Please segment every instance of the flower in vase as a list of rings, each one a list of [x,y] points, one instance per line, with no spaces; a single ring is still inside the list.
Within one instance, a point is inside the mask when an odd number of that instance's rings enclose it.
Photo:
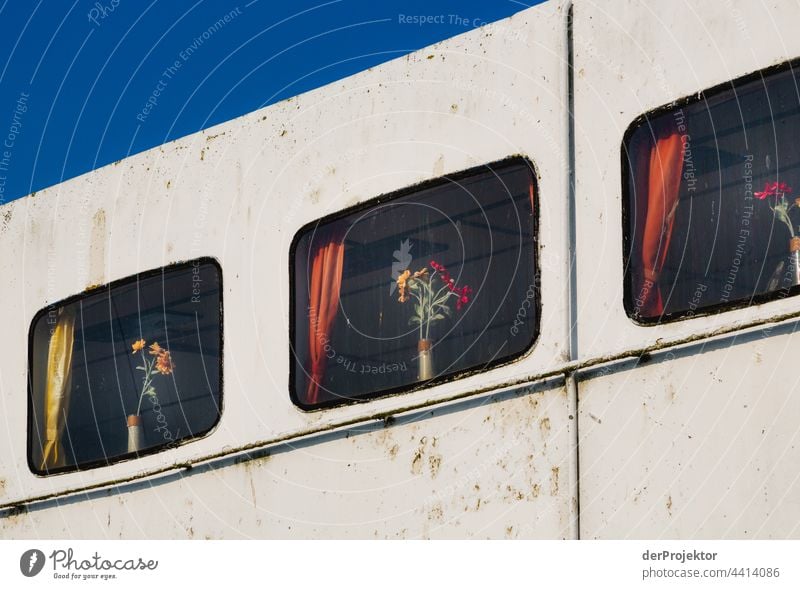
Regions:
[[[158,356],[155,367],[158,372],[165,376],[171,374],[174,369],[174,364],[172,360],[170,352],[166,350],[162,350]]]
[[[791,238],[795,238],[797,235],[791,213],[796,209],[800,208],[800,198],[790,199],[792,188],[784,182],[766,182],[763,191],[753,193],[756,198],[763,201],[773,196],[775,201],[768,201],[768,205],[773,212],[774,219],[786,225],[789,231]]]
[[[407,292],[407,282],[411,274],[410,270],[406,270],[400,274],[396,280],[399,292],[399,296],[398,300],[402,303],[406,302],[409,298]]]
[[[134,367],[138,370],[142,371],[142,384],[138,397],[138,401],[135,416],[139,416],[141,412],[142,400],[146,396],[152,399],[157,399],[157,394],[153,377],[157,375],[167,376],[173,373],[175,366],[169,350],[162,348],[156,341],[149,346],[149,355],[154,357],[149,359],[143,352],[141,356],[142,365]],[[143,338],[132,343],[133,355],[145,349],[146,342]]]
[[[399,302],[404,303],[413,297],[416,302],[414,306],[415,311],[409,322],[419,326],[421,341],[429,338],[431,324],[452,316],[451,299],[456,298],[456,310],[460,311],[465,303],[469,302],[469,295],[472,291],[469,286],[458,287],[444,266],[435,261],[431,261],[430,266],[434,272],[429,273],[428,268],[424,267],[412,274],[408,269],[398,277],[397,282],[399,289]]]

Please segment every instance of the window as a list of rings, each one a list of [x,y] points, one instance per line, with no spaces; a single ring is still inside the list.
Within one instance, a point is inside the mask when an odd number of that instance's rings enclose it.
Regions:
[[[300,231],[293,244],[293,283],[291,388],[293,401],[307,410],[412,389],[474,371],[479,371],[520,356],[532,346],[538,327],[538,295],[535,268],[534,174],[529,162],[516,158],[438,180],[372,201],[366,205],[314,223]]]
[[[214,260],[202,259],[127,278],[41,310],[32,321],[29,354],[29,434],[28,457],[31,470],[40,475],[99,466],[169,447],[210,432],[220,417],[222,320],[220,267]]]
[[[643,117],[629,129],[623,146],[625,241],[625,305],[628,316],[641,323],[658,323],[797,294],[800,281],[800,141],[800,99],[798,81],[792,69],[786,66],[740,79]]]

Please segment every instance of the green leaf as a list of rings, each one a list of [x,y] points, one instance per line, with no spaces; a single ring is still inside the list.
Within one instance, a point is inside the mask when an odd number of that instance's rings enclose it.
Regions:
[[[146,371],[146,368],[145,368],[141,366],[136,366],[135,369],[140,370]]]
[[[409,324],[413,325],[414,324],[419,324],[421,321],[419,317],[418,316],[414,316],[410,318],[409,323]]]
[[[438,320],[445,319],[445,316],[441,314],[435,314],[437,315],[433,316],[432,320]]]
[[[159,374],[159,371],[158,370],[154,370],[150,373],[153,375]]]

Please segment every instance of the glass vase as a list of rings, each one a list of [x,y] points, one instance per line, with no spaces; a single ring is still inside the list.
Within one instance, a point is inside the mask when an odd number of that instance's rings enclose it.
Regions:
[[[793,237],[789,243],[789,252],[786,258],[780,261],[772,275],[768,285],[768,290],[771,292],[781,290],[788,290],[795,286],[800,285],[800,237]]]
[[[141,417],[137,415],[128,415],[127,419],[128,433],[128,445],[127,452],[138,452],[142,449],[144,441]]]
[[[434,374],[434,369],[432,353],[432,340],[428,339],[421,339],[418,343],[418,380],[428,380],[433,378]]]

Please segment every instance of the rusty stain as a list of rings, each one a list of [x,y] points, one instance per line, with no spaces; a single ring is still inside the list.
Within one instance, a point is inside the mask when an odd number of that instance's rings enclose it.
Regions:
[[[200,160],[202,161],[204,160],[205,150],[204,148],[200,150]]]
[[[551,423],[549,417],[545,417],[540,420],[539,425],[541,432],[543,437],[547,437],[551,429]]]
[[[552,467],[551,472],[551,484],[550,495],[553,496],[557,495],[559,491],[559,467]]]
[[[671,495],[668,495],[668,498],[666,503],[666,507],[668,512],[671,517],[672,514],[672,509],[673,503]]]
[[[432,53],[431,55],[428,55],[427,58],[429,60],[433,59],[435,57]]]
[[[395,459],[400,449],[398,444],[394,444],[389,450],[388,452],[391,459]]]
[[[451,110],[451,112],[456,113],[458,110],[458,105],[456,104],[451,104],[450,108]]]
[[[422,462],[422,449],[417,449],[414,454],[411,464],[411,470],[412,474],[417,475],[421,474]]]
[[[283,129],[279,135],[280,137],[284,137],[287,133],[287,130]]]
[[[640,489],[634,493],[633,500],[634,503],[638,503],[638,501],[641,495],[647,488],[646,486],[645,486]]]
[[[166,188],[169,189],[171,186],[171,180],[167,180],[166,184]]]
[[[444,517],[444,512],[442,507],[440,503],[438,503],[432,507],[429,514],[429,519],[438,521],[442,521]]]
[[[541,489],[540,485],[537,483],[532,485],[532,494],[533,498],[537,498],[540,494]]]
[[[431,455],[428,459],[431,476],[432,478],[436,478],[442,463],[442,459],[441,455]]]

